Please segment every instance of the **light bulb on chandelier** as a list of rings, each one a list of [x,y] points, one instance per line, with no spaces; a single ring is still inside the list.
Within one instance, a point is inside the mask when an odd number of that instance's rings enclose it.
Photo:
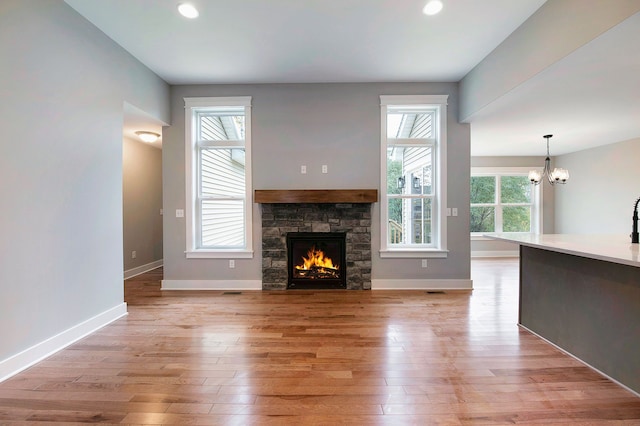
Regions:
[[[547,155],[542,173],[538,170],[533,170],[529,171],[528,178],[533,185],[538,185],[546,175],[548,181],[551,185],[558,184],[565,184],[569,178],[569,174],[568,170],[561,168],[555,168],[552,172],[550,163],[551,163],[549,151],[549,140],[553,135],[550,134],[542,136],[546,139],[547,147]]]

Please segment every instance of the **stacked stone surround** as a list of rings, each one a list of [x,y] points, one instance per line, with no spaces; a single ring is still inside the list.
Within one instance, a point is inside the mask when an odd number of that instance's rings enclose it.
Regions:
[[[290,232],[346,232],[346,258],[347,268],[346,285],[348,290],[369,290],[371,286],[371,204],[365,203],[341,204],[313,203],[288,204],[261,204],[262,216],[262,290],[285,290],[287,283],[287,258],[286,235]]]

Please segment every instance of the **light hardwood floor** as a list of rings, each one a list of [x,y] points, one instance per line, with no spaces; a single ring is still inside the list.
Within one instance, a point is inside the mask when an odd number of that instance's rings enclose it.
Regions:
[[[552,424],[640,424],[640,398],[517,326],[518,270],[517,260],[474,260],[472,264],[473,292],[430,293],[422,291],[357,291],[203,292],[160,292],[161,269],[127,280],[124,287],[130,314],[6,381],[0,384],[0,424],[70,424],[74,423],[248,425],[414,425]]]

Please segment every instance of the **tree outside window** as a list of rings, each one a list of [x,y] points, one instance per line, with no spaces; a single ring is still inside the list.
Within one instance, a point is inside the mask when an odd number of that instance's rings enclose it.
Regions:
[[[472,173],[470,185],[471,204],[470,209],[470,230],[472,234],[499,232],[535,232],[537,228],[539,207],[530,183],[526,175],[512,174],[475,175]]]

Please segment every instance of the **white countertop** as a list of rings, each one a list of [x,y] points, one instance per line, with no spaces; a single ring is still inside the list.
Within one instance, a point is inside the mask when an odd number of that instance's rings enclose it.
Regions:
[[[558,252],[633,266],[640,267],[640,244],[632,244],[630,236],[620,235],[595,235],[561,234],[533,234],[511,233],[497,233],[493,234],[485,234],[486,237],[499,240],[512,242],[531,247],[545,249]]]

